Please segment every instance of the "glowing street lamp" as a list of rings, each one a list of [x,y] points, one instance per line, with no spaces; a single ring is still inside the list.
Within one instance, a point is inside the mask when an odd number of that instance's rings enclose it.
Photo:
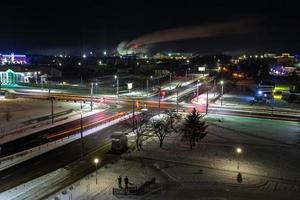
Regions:
[[[239,146],[238,148],[236,148],[237,157],[238,161],[237,169],[239,170],[239,159],[241,152],[242,154],[242,150]]]
[[[119,97],[119,80],[117,75],[114,75],[114,79],[116,79],[117,83],[117,88],[116,92],[118,97]]]
[[[83,54],[82,57],[83,58],[85,59],[87,57],[86,54]]]
[[[107,55],[107,51],[104,51],[103,54],[105,57]]]
[[[97,178],[97,171],[99,160],[98,158],[95,158],[94,161],[96,169],[96,185],[98,181]]]

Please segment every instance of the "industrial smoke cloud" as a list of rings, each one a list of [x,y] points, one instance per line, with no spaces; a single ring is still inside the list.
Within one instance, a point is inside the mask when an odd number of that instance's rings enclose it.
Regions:
[[[122,54],[127,53],[134,53],[143,52],[147,50],[145,49],[148,45],[162,43],[189,39],[202,38],[207,38],[211,37],[231,35],[245,33],[250,32],[252,28],[251,23],[254,21],[245,20],[241,20],[236,22],[222,23],[215,24],[211,25],[201,26],[196,26],[184,27],[169,29],[164,30],[150,33],[137,38],[129,42],[123,42],[119,44],[118,48],[118,52]]]

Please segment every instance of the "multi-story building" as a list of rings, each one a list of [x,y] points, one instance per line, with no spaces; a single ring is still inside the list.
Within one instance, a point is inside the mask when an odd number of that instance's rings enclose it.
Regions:
[[[12,53],[10,54],[0,54],[0,64],[4,65],[7,64],[28,64],[28,61],[26,55],[20,55]]]

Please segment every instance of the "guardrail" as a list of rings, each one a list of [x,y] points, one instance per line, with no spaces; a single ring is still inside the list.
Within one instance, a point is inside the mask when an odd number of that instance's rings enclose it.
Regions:
[[[12,125],[4,126],[0,127],[0,138],[6,136],[10,134],[18,129],[25,128],[31,128],[40,124],[41,125],[43,125],[46,121],[51,119],[51,115],[47,115],[28,120],[24,120]],[[55,113],[54,114],[54,118],[69,114],[74,111],[72,110],[74,109],[69,109],[67,110]],[[19,130],[17,131],[21,131],[23,130]]]
[[[71,142],[76,140],[80,138],[80,131],[77,131],[76,133],[52,142],[47,143],[30,149],[22,151],[12,155],[0,158],[0,171],[1,171],[8,168],[18,164],[32,158],[52,150]],[[98,131],[115,124],[130,118],[132,117],[132,113],[129,113],[121,117],[115,118],[110,119],[112,120],[101,122],[101,123],[97,125],[93,124],[94,126],[90,129],[84,131],[83,134],[84,137],[88,135],[92,134]],[[135,115],[141,114],[139,113],[135,113]]]

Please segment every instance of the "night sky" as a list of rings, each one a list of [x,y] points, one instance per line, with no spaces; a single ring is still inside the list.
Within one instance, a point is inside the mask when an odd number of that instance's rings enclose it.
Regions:
[[[121,41],[131,41],[144,35],[165,30],[178,28],[183,29],[193,27],[205,27],[220,24],[225,25],[220,33],[207,35],[205,37],[164,42],[157,44],[150,44],[151,51],[187,51],[203,53],[232,53],[264,51],[280,52],[285,51],[298,52],[300,44],[300,16],[298,6],[294,1],[234,1],[219,1],[213,0],[205,1],[199,0],[169,1],[165,0],[139,1],[95,0],[69,1],[47,0],[39,1],[28,0],[24,1],[9,1],[1,2],[1,8],[0,17],[1,21],[0,38],[0,52],[37,53],[46,54],[64,52],[73,54],[90,51],[100,52],[106,49],[114,49]],[[239,20],[239,24],[232,32],[232,25]],[[227,29],[225,24],[229,24]]]

